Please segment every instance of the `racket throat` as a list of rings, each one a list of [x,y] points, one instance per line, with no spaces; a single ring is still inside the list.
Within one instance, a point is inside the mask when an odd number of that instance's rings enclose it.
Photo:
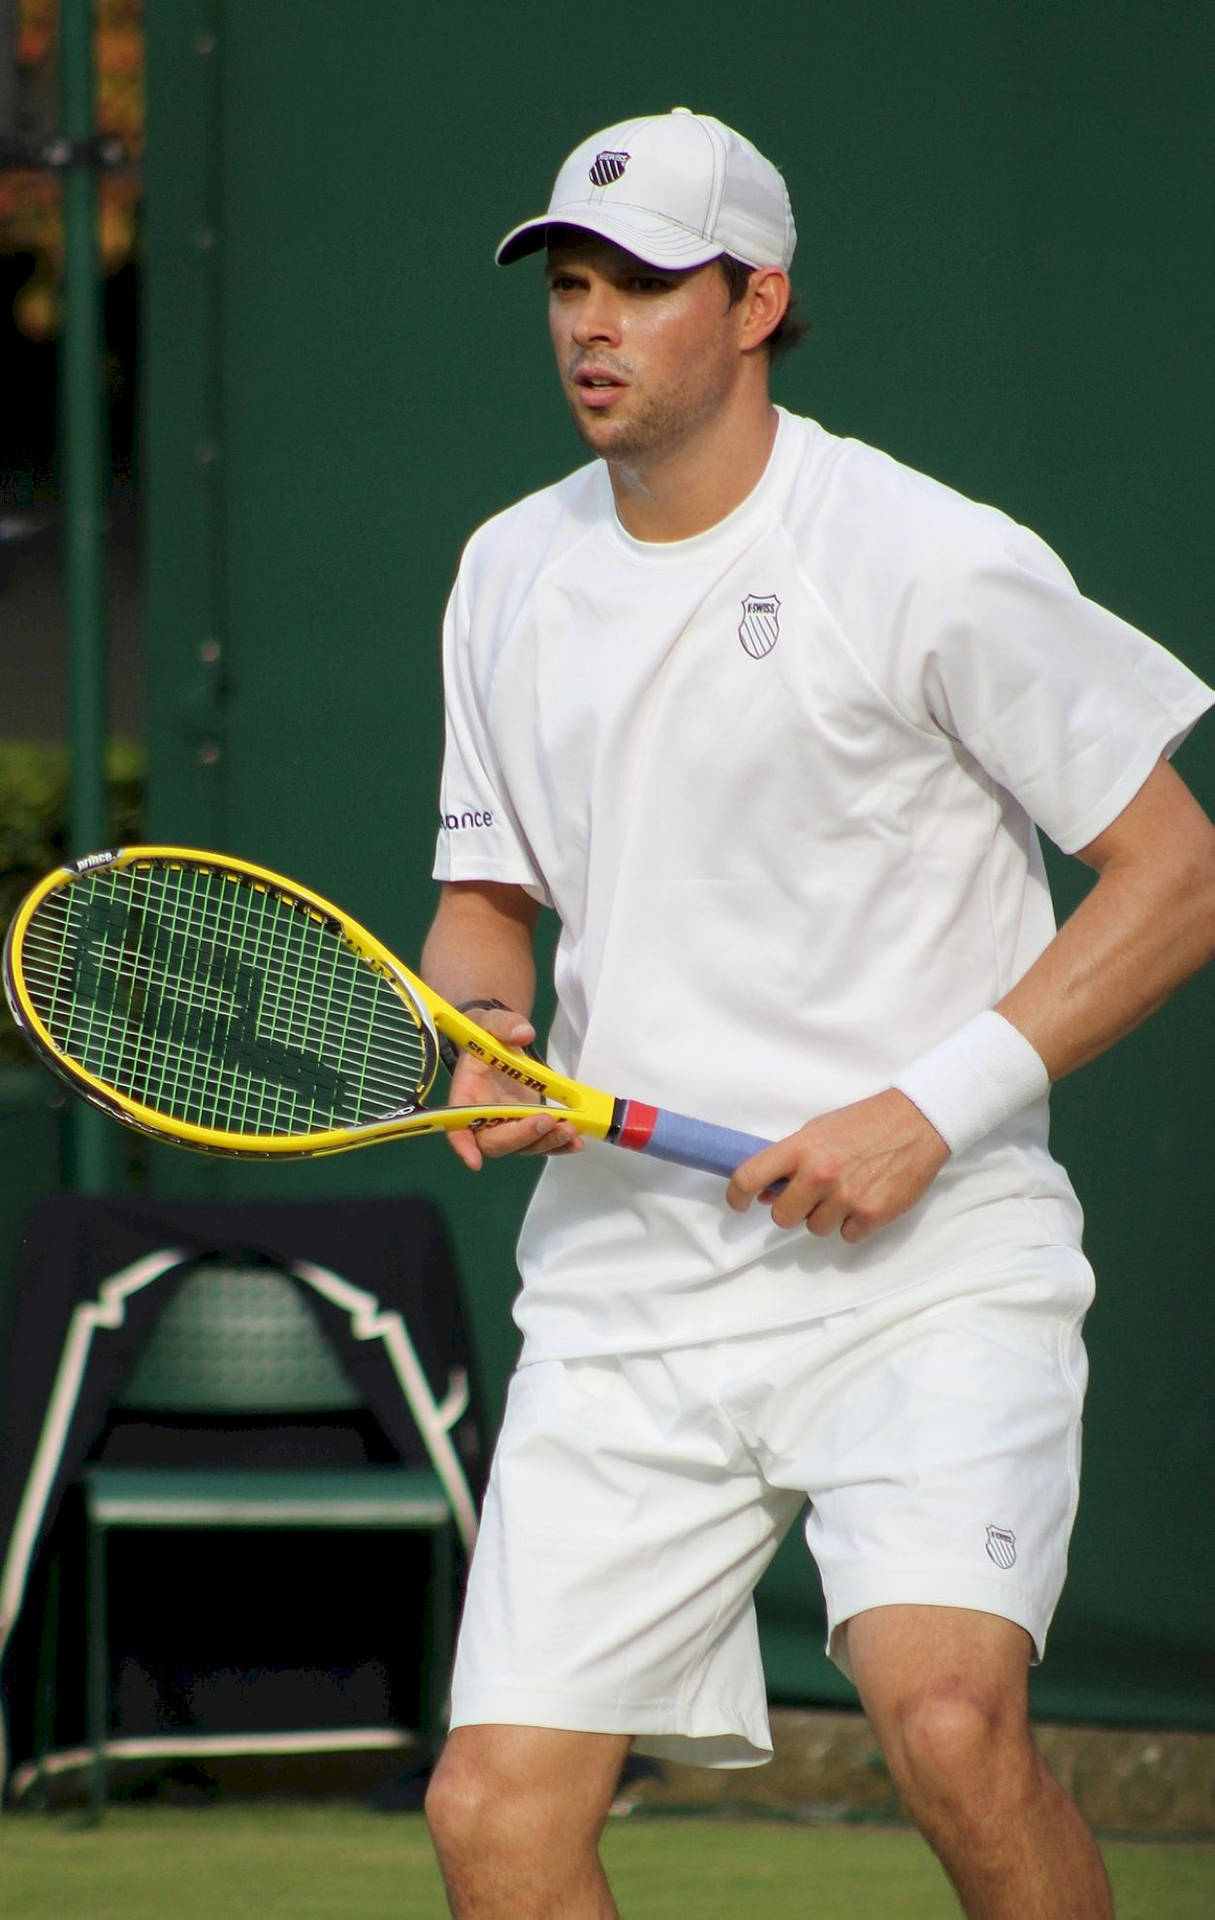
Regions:
[[[659,1117],[659,1109],[634,1100],[616,1098],[613,1102],[612,1118],[606,1137],[609,1143],[629,1150],[644,1152],[649,1149]]]

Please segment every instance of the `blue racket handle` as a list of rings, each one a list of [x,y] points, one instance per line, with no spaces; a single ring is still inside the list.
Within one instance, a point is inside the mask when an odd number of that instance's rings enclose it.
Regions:
[[[649,1139],[639,1150],[655,1157],[727,1178],[748,1158],[773,1143],[759,1137],[659,1109]]]

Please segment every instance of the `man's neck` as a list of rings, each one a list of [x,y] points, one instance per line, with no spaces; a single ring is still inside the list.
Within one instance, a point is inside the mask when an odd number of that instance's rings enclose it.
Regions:
[[[662,544],[690,538],[719,523],[746,499],[761,479],[772,451],[778,424],[777,412],[765,393],[762,403],[720,414],[665,452],[644,463],[607,462],[618,517],[626,532],[640,541]]]

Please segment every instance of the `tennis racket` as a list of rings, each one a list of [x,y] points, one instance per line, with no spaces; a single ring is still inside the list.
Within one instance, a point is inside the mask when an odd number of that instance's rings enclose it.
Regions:
[[[87,856],[48,875],[24,898],[3,949],[4,986],[14,1019],[39,1056],[79,1094],[120,1123],[203,1152],[267,1158],[319,1156],[385,1140],[516,1120],[554,1103],[583,1135],[725,1177],[768,1142],[587,1087],[500,1041],[439,996],[355,921],[320,896],[275,873],[235,858],[176,848],[136,847]],[[440,1034],[515,1082],[525,1104],[457,1108],[425,1105],[440,1063]]]

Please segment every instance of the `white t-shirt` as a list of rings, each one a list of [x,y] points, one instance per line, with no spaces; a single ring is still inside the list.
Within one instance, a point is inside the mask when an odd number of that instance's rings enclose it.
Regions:
[[[1079,594],[1059,559],[1030,532],[861,444],[782,411],[771,461],[753,493],[723,522],[685,542],[641,544],[619,526],[605,466],[596,461],[480,527],[464,553],[445,624],[447,735],[436,878],[517,883],[554,908],[561,924],[550,1057],[566,1072],[610,1092],[777,1139],[811,1116],[884,1089],[904,1064],[1004,995],[1052,937],[1054,924],[1034,822],[1067,852],[1084,846],[1113,820],[1214,697],[1174,656]],[[858,1247],[774,1227],[762,1205],[734,1216],[717,1179],[598,1144],[546,1166],[521,1234],[519,1320],[527,1359],[682,1344],[797,1323],[956,1271],[960,1287],[993,1251],[1079,1239],[1080,1212],[1065,1174],[1048,1153],[1045,1100],[952,1161],[912,1212]]]

